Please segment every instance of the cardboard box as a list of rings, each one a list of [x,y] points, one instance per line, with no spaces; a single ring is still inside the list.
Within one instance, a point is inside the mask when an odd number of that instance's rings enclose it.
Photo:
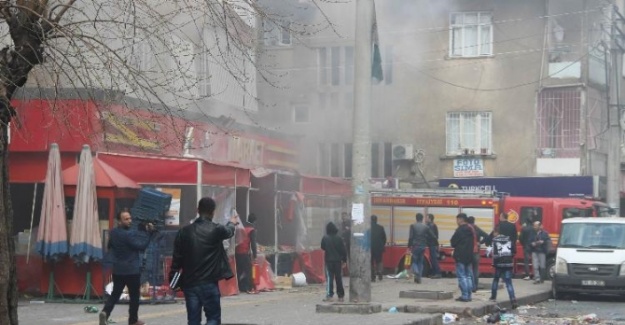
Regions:
[[[290,276],[276,276],[274,280],[274,284],[276,289],[291,289],[292,287],[293,282],[293,278]]]

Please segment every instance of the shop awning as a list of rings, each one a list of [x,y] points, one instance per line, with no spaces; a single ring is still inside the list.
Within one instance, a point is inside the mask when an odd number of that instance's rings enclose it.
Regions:
[[[141,188],[137,183],[116,169],[96,157],[93,160],[93,165],[95,177],[96,187],[133,188]],[[77,185],[80,165],[77,164],[62,171],[63,184],[68,185]]]
[[[183,158],[159,156],[146,156],[106,153],[98,153],[98,158],[107,164],[123,173],[130,178],[141,184],[161,184],[194,185],[200,183],[203,185],[210,185],[232,187],[250,187],[250,170],[242,166],[231,163],[209,162],[205,160],[193,158]],[[198,171],[200,175],[198,178]]]
[[[301,191],[306,194],[324,195],[347,196],[351,194],[351,184],[349,181],[339,178],[305,175],[301,175]]]

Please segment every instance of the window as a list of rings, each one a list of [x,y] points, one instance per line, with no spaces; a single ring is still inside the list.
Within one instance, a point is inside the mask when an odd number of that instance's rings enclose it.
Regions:
[[[537,128],[538,152],[541,157],[546,158],[577,158],[581,156],[580,141],[584,137],[580,132],[582,116],[581,109],[581,91],[572,86],[567,88],[560,88],[546,89],[540,92],[538,96]]]
[[[318,48],[318,79],[320,85],[326,85],[327,83],[328,78],[327,76],[328,72],[327,70],[328,66],[327,57],[327,52],[326,48]]]
[[[327,176],[329,173],[329,157],[328,148],[325,144],[321,143],[319,144],[318,145],[318,174],[323,176]]]
[[[447,114],[446,129],[446,150],[448,155],[457,155],[470,153],[477,154],[492,154],[491,127],[491,112],[451,112]]]
[[[540,207],[521,207],[519,219],[522,225],[526,223],[531,224],[536,221],[540,221],[542,224],[543,216],[543,209]]]
[[[346,47],[345,48],[345,84],[347,85],[351,85],[353,84],[354,76],[354,47],[352,46],[348,46]]]
[[[493,55],[492,43],[493,37],[492,14],[484,12],[468,12],[464,13],[451,13],[450,40],[450,57],[470,57],[489,56]]]
[[[393,176],[392,154],[392,143],[388,142],[387,142],[383,144],[384,146],[384,177],[389,177]]]
[[[307,106],[303,105],[297,105],[293,107],[293,121],[296,123],[304,123],[309,122],[309,111]]]
[[[287,23],[283,26],[278,25],[275,21],[263,21],[263,41],[266,46],[287,46],[291,45],[291,35],[290,24]]]
[[[204,48],[203,52],[196,56],[196,66],[197,74],[196,72],[197,79],[198,95],[202,97],[206,97],[211,95],[210,70],[209,72],[210,58],[208,51]]]
[[[580,217],[592,217],[593,215],[593,209],[591,208],[584,209],[578,208],[565,208],[563,209],[562,218],[564,219]]]
[[[331,83],[334,87],[335,86],[340,84],[340,47],[332,47],[331,50]]]

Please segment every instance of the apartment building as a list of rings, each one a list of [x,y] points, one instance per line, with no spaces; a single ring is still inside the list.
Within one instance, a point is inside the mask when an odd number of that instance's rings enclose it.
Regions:
[[[610,37],[611,8],[609,1],[589,0],[529,0],[525,1],[465,0],[428,1],[375,0],[383,65],[384,81],[372,86],[372,177],[398,177],[402,186],[421,187],[446,177],[490,176],[598,175],[605,182],[608,140],[606,136],[607,118],[606,74],[611,68],[605,47]],[[259,79],[259,96],[266,101],[259,109],[264,121],[301,137],[300,158],[303,172],[342,177],[351,177],[354,55],[355,2],[325,4],[319,8],[306,8],[306,1],[294,1],[306,14],[306,25],[318,27],[317,33],[302,34],[288,21],[276,28],[265,29],[265,41],[260,46],[260,62],[273,72],[267,81]]]

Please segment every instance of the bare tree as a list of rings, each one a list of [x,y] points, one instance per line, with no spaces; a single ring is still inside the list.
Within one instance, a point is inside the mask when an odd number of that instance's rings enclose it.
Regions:
[[[12,237],[12,211],[8,177],[8,133],[10,121],[19,124],[19,112],[11,104],[18,90],[24,86],[55,91],[70,88],[83,89],[88,98],[91,89],[117,92],[154,104],[153,109],[160,113],[175,116],[189,110],[203,114],[202,99],[229,92],[231,86],[244,90],[243,102],[253,106],[257,99],[255,91],[256,77],[264,78],[256,64],[258,27],[262,21],[271,23],[267,25],[287,28],[296,34],[324,29],[332,25],[283,24],[289,18],[280,12],[274,13],[254,0],[118,0],[114,1],[98,0],[85,1],[67,0],[0,0],[0,302],[0,324],[18,325],[15,249]],[[217,89],[207,89],[208,79],[222,73],[227,80]],[[213,71],[198,69],[198,65],[211,65]],[[308,6],[317,7],[314,2],[323,0],[310,0]],[[305,1],[290,1],[296,7]],[[184,130],[179,130],[180,136],[184,137]]]

